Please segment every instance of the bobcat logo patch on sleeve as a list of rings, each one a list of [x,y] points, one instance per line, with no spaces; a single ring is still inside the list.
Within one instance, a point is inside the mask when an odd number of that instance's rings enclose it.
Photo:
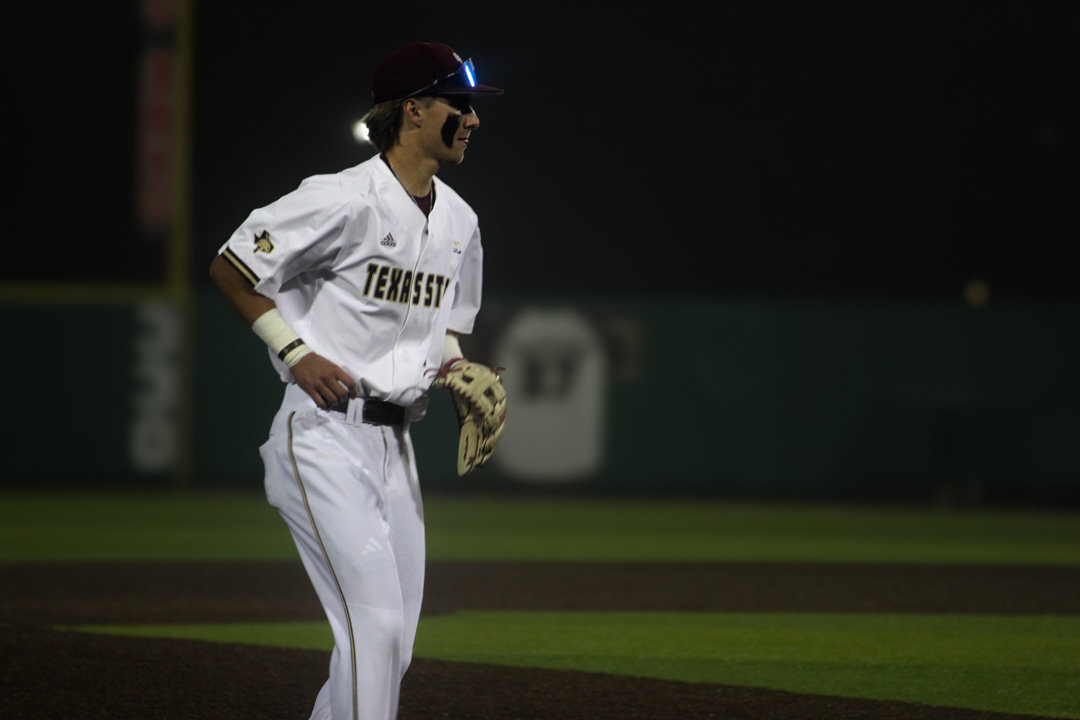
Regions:
[[[268,254],[275,248],[272,242],[268,231],[264,230],[262,233],[254,237],[255,247],[255,252],[264,252]]]

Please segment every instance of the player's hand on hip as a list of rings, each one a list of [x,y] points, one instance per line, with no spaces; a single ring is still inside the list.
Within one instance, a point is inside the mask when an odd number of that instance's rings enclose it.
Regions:
[[[294,378],[299,386],[323,409],[346,403],[349,399],[357,396],[358,390],[356,382],[336,364],[318,354],[312,352],[298,361],[291,369]]]

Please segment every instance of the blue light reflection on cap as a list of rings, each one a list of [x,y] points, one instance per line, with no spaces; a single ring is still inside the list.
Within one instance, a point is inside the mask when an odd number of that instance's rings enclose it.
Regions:
[[[476,85],[476,81],[472,62],[471,59],[464,62],[462,66],[469,86],[474,88]]]

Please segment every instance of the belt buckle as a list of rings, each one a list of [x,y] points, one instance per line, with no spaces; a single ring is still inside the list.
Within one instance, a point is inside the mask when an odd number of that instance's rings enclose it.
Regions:
[[[364,420],[363,416],[367,404],[365,399],[361,398],[350,398],[345,407],[346,422],[351,425],[360,425]]]

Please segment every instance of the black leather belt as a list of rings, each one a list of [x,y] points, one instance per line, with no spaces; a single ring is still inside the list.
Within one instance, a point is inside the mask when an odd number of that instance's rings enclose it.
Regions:
[[[363,422],[371,424],[401,427],[405,426],[406,414],[406,408],[389,402],[379,400],[359,398],[328,408],[333,411],[348,414],[349,403],[363,403],[360,415]]]

